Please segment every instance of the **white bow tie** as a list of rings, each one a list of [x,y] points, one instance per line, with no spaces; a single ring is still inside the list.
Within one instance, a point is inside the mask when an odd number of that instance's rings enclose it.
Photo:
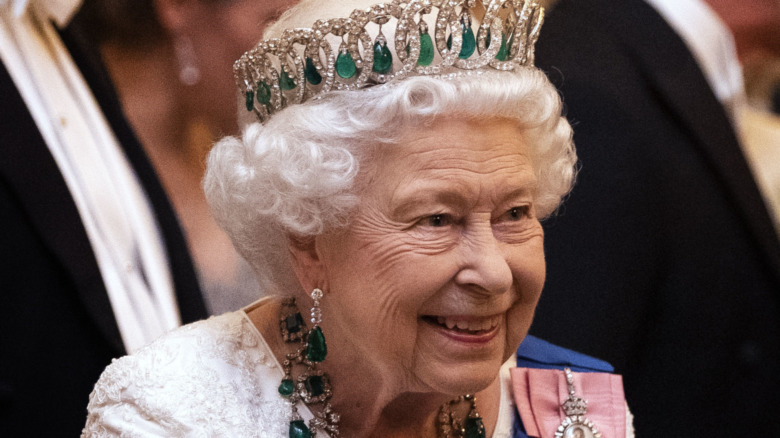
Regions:
[[[28,6],[33,6],[41,15],[54,21],[60,27],[65,27],[80,5],[82,0],[0,0],[0,9],[5,8],[9,8],[13,17],[19,17],[24,13]]]

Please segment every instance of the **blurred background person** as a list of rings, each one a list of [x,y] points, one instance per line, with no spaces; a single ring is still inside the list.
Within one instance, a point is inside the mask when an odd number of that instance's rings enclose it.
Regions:
[[[748,104],[740,106],[739,125],[743,149],[750,160],[756,179],[769,206],[774,220],[776,229],[780,236],[780,50],[777,46],[780,39],[780,24],[776,23],[773,28],[766,29],[762,32],[750,32],[751,26],[745,24],[738,26],[741,21],[747,21],[739,15],[753,16],[753,22],[760,21],[766,7],[757,11],[758,17],[751,10],[749,14],[728,14],[727,22],[730,28],[734,29],[736,42],[741,44],[738,49],[745,79],[745,88]],[[744,28],[748,35],[758,34],[750,38],[740,36],[739,28]]]
[[[251,268],[234,250],[229,240],[213,219],[206,204],[201,182],[205,169],[205,158],[214,141],[222,136],[238,134],[236,98],[232,73],[233,62],[259,39],[266,25],[297,1],[283,0],[86,0],[82,14],[91,38],[99,43],[101,54],[119,95],[124,110],[157,172],[181,222],[197,268],[199,280],[212,315],[234,310],[257,299],[261,295]]]
[[[0,318],[0,429],[2,436],[78,436],[86,411],[84,406],[99,374],[114,358],[134,351],[172,328],[207,316],[185,241],[173,211],[153,169],[123,115],[94,46],[85,39],[78,19],[68,25],[79,1],[0,1],[0,136],[0,290],[3,296]]]
[[[780,430],[780,419],[768,413],[780,400],[780,244],[773,222],[771,195],[759,172],[779,166],[766,155],[753,155],[747,141],[740,142],[745,101],[738,52],[743,60],[778,52],[780,33],[780,3],[774,0],[730,1],[560,0],[547,16],[544,39],[537,45],[537,63],[561,89],[582,165],[577,184],[560,215],[545,223],[548,279],[531,333],[609,360],[624,377],[628,402],[635,416],[639,436],[776,436]]]

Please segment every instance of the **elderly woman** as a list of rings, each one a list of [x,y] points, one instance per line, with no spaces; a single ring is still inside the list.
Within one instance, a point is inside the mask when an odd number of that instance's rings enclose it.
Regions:
[[[92,394],[84,436],[119,435],[309,437],[415,437],[600,436],[602,430],[614,431],[608,436],[626,436],[626,411],[619,381],[604,373],[573,373],[599,369],[597,360],[576,359],[562,370],[516,368],[515,351],[526,336],[545,279],[542,219],[553,212],[572,184],[576,159],[568,123],[562,118],[559,96],[542,73],[532,67],[533,49],[542,14],[535,2],[416,0],[375,5],[362,1],[310,1],[301,2],[265,33],[277,39],[264,41],[237,62],[235,72],[249,115],[260,119],[246,127],[242,139],[225,138],[211,152],[205,182],[206,194],[217,218],[271,295],[245,309],[176,330],[136,354],[117,361],[106,370]],[[612,398],[590,409],[581,395],[602,402],[605,387]],[[607,378],[594,386],[586,374]]]

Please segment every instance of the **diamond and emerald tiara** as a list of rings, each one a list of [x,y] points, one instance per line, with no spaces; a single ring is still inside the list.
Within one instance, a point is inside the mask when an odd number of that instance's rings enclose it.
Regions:
[[[274,113],[288,106],[318,97],[331,90],[352,90],[416,75],[441,76],[458,75],[484,68],[509,71],[522,66],[534,66],[534,47],[543,19],[544,9],[534,0],[396,0],[389,3],[376,4],[365,10],[354,10],[348,18],[318,20],[309,28],[286,29],[281,37],[260,42],[234,63],[234,75],[240,92],[244,95],[247,109],[264,122]],[[395,26],[394,51],[389,48],[382,27]],[[479,13],[485,13],[476,32],[472,25]],[[429,32],[429,23],[434,23],[433,36]],[[402,66],[393,69],[396,58]]]

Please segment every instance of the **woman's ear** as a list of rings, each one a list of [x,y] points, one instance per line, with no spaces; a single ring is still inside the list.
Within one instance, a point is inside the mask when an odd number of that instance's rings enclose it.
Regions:
[[[326,269],[318,248],[318,244],[322,244],[322,240],[317,238],[317,236],[298,236],[288,235],[288,246],[293,263],[293,269],[301,285],[307,293],[316,287],[327,291],[327,282]]]
[[[161,27],[170,34],[179,34],[192,20],[195,11],[197,0],[154,0],[153,5],[157,17]]]

